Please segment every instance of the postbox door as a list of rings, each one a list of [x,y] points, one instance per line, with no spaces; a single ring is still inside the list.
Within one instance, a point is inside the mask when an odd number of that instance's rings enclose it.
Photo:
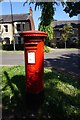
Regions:
[[[25,60],[26,66],[26,71],[27,81],[26,82],[27,86],[27,90],[32,91],[35,93],[36,92],[42,91],[40,90],[42,89],[43,91],[43,79],[44,65],[44,45],[43,41],[41,41],[37,43],[37,46],[35,46],[35,43],[32,50],[32,47],[29,46],[29,48],[28,46],[26,50],[25,48],[25,56],[26,60],[25,58],[26,62]],[[36,47],[36,49],[34,48]]]

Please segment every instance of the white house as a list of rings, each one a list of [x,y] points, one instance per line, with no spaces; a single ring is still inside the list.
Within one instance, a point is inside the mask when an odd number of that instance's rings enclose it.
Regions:
[[[0,15],[0,41],[3,41],[3,44],[8,44],[6,45],[11,44],[12,44],[14,40],[15,37],[15,44],[23,44],[23,38],[20,37],[20,33],[24,31],[32,30],[36,29],[34,27],[34,23],[32,15],[32,10],[31,13],[25,14],[20,14],[6,15]]]

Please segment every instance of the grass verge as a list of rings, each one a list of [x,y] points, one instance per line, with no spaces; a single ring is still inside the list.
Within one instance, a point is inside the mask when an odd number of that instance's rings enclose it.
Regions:
[[[25,71],[24,66],[15,66],[11,67],[7,66],[9,67],[2,67],[2,87],[0,83],[0,89],[2,89],[3,110],[3,118],[6,120],[6,118],[11,117],[15,118],[13,119],[19,118],[22,120],[22,118],[28,118],[28,119],[33,117],[36,120],[79,120],[80,116],[80,81],[75,80],[74,78],[70,76],[60,72],[55,71],[57,70],[46,68],[44,70],[44,85],[45,89],[44,90],[44,94],[39,97],[39,95],[35,100],[35,96],[27,96],[26,98],[26,94],[25,77]]]

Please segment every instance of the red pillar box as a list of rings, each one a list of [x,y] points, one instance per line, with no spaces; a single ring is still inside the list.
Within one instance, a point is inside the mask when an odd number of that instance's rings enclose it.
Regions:
[[[43,78],[44,70],[44,38],[47,37],[47,33],[39,31],[27,31],[20,34],[22,35],[20,36],[24,37],[24,41],[25,57],[25,62],[26,78],[26,82],[27,92],[30,93],[39,93],[43,91],[44,87],[44,82]]]

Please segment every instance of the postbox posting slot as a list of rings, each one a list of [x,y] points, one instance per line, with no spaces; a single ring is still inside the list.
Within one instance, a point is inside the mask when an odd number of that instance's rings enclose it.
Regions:
[[[38,43],[25,43],[25,46],[37,46]]]
[[[39,43],[25,43],[25,48],[28,49],[37,49],[37,44]]]

